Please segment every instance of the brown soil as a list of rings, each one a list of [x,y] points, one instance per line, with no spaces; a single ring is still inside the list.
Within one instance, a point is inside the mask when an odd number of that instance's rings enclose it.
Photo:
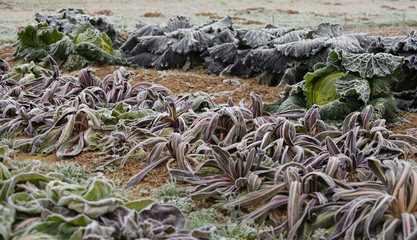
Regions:
[[[142,16],[149,18],[160,18],[165,17],[165,15],[159,12],[149,12],[147,13],[146,13]]]
[[[258,21],[249,20],[245,22],[242,23],[245,25],[265,25],[265,23]]]
[[[257,12],[261,13],[265,12],[265,8],[263,7],[258,7],[254,8],[249,8],[245,9],[245,11],[247,14],[251,14],[251,12]]]
[[[15,64],[15,62],[13,56],[14,49],[12,45],[8,44],[6,45],[0,45],[0,58],[4,59],[5,60],[9,63],[10,67],[14,66]]]
[[[288,10],[276,9],[277,12],[289,14],[299,14],[299,11],[292,10]]]
[[[242,99],[249,101],[250,93],[253,92],[261,95],[265,102],[271,102],[277,99],[281,90],[281,88],[262,85],[258,84],[254,78],[246,79],[242,79],[230,76],[226,77],[222,77],[214,75],[210,75],[203,72],[202,68],[196,68],[187,72],[180,70],[159,71],[152,69],[139,69],[127,68],[136,74],[131,83],[133,85],[140,82],[149,82],[162,85],[171,90],[174,95],[184,94],[185,93],[202,91],[213,95],[212,98],[217,104],[226,103],[228,98],[232,97],[236,104]],[[118,69],[118,67],[112,66],[93,66],[93,74],[102,79],[109,74]],[[223,80],[231,78],[238,79],[240,80],[240,86],[233,86],[227,83],[223,83]]]
[[[386,9],[391,10],[399,10],[397,8],[386,5],[383,5],[380,7]]]
[[[211,19],[220,19],[222,18],[215,13],[207,12],[200,12],[202,13],[197,13],[194,15],[199,16],[209,17]]]
[[[106,9],[99,11],[93,13],[92,15],[95,16],[100,15],[111,16],[115,14],[111,11]]]
[[[388,125],[388,129],[394,132],[394,133],[403,134],[413,135],[413,136],[417,137],[417,113],[410,113],[402,111],[399,115],[402,120],[401,122],[393,124]]]

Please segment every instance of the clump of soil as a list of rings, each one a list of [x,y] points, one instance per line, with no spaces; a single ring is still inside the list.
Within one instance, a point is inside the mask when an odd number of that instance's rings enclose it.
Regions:
[[[0,58],[5,60],[9,63],[10,67],[14,66],[16,62],[15,61],[13,56],[14,48],[12,45],[8,44],[6,45],[0,45]]]
[[[403,134],[412,135],[417,137],[417,113],[412,113],[401,111],[399,115],[399,116],[402,120],[403,121],[394,124],[390,124],[388,125],[388,129],[394,132],[399,134]]]
[[[149,12],[147,13],[146,13],[142,16],[149,18],[160,18],[165,17],[165,15],[159,12]]]
[[[111,16],[115,14],[111,11],[106,9],[105,9],[104,10],[98,11],[92,14],[94,16],[100,15]]]
[[[292,15],[297,14],[299,14],[299,11],[292,10],[288,9],[289,10],[276,9],[277,12],[288,14]]]
[[[215,13],[207,12],[200,12],[202,13],[197,13],[194,15],[198,16],[209,17],[211,19],[220,19],[222,18]]]
[[[249,8],[245,9],[245,11],[247,14],[251,14],[253,12],[257,12],[261,13],[265,12],[265,8],[263,7],[258,7],[254,8]]]
[[[265,23],[258,21],[250,20],[246,20],[248,21],[242,23],[245,25],[265,25]]]
[[[392,10],[399,10],[396,8],[391,6],[385,5],[380,6],[385,9]]]

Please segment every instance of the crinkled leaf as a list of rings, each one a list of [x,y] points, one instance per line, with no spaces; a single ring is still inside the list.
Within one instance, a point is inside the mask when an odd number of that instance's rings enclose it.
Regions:
[[[394,75],[398,74],[401,69],[404,59],[401,57],[385,53],[380,53],[374,54],[368,53],[358,54],[350,53],[342,51],[334,51],[330,53],[329,58],[338,58],[341,62],[341,66],[347,71],[354,73],[358,73],[361,78],[369,79],[375,77],[385,77],[390,75]]]
[[[348,74],[344,74],[336,79],[336,80],[333,84],[335,85],[336,89],[336,93],[341,97],[358,96],[358,99],[362,100],[366,105],[369,100],[370,100],[371,90],[369,82],[367,80]],[[317,83],[315,86],[316,87]]]
[[[12,236],[13,231],[12,230],[12,226],[15,220],[15,216],[16,214],[15,209],[11,206],[7,204],[0,204],[0,237],[3,239],[10,239]]]

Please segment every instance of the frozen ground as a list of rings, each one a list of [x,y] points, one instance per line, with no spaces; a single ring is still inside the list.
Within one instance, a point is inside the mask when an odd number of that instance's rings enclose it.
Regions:
[[[279,26],[311,27],[323,22],[330,22],[343,24],[348,31],[363,32],[374,32],[386,35],[393,31],[391,35],[397,33],[394,31],[407,32],[417,27],[417,0],[371,0],[367,1],[361,0],[269,0],[224,0],[218,1],[196,0],[191,1],[179,0],[154,0],[150,1],[136,0],[73,0],[69,1],[51,0],[0,0],[0,42],[14,42],[18,28],[29,23],[35,23],[34,16],[35,12],[53,13],[63,8],[69,7],[80,8],[91,14],[107,14],[121,29],[127,32],[133,29],[136,22],[140,19],[148,22],[157,23],[165,22],[167,18],[179,15],[184,15],[190,18],[193,23],[199,24],[213,18],[223,17],[229,15],[233,17],[237,27],[254,28],[260,28],[269,22]]]

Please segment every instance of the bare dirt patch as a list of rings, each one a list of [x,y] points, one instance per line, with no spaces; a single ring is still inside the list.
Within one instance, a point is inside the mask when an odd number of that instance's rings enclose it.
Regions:
[[[195,16],[199,16],[208,17],[211,19],[220,19],[222,18],[215,13],[207,12],[202,12],[200,13],[196,13]]]
[[[402,111],[401,112],[399,116],[403,119],[402,120],[401,122],[389,125],[389,129],[394,132],[400,134],[405,134],[412,135],[416,137],[417,137],[417,113],[410,113]]]
[[[263,7],[256,7],[252,8],[249,8],[245,9],[245,11],[247,14],[251,14],[253,12],[257,12],[261,13],[265,12],[265,8]]]
[[[106,9],[102,10],[92,13],[94,14],[91,15],[95,16],[100,15],[111,16],[115,14],[111,11]]]
[[[5,60],[9,63],[10,67],[14,66],[15,65],[15,61],[13,57],[14,47],[12,45],[8,44],[6,45],[0,45],[0,58],[4,59]]]
[[[288,9],[289,10],[276,9],[277,12],[288,14],[292,15],[297,14],[299,14],[299,11]]]
[[[159,12],[148,12],[146,13],[142,16],[149,18],[160,18],[165,17],[165,15]]]
[[[265,23],[259,21],[249,20],[245,22],[242,23],[245,25],[265,25]]]
[[[182,70],[177,70],[159,71],[152,69],[139,69],[127,68],[136,74],[131,83],[133,85],[140,82],[149,82],[162,85],[170,89],[173,94],[177,96],[181,94],[201,91],[212,95],[214,102],[219,104],[226,103],[228,98],[231,97],[237,104],[242,98],[249,102],[250,93],[254,92],[262,96],[263,100],[266,102],[271,102],[277,99],[281,90],[279,87],[267,86],[258,84],[254,78],[246,79],[242,79],[230,76],[224,77],[206,74],[201,68],[196,68],[186,72]],[[93,74],[102,79],[109,74],[118,69],[118,67],[112,66],[93,66]],[[239,86],[234,86],[222,81],[231,78],[239,80],[240,84]]]
[[[391,10],[399,10],[397,8],[390,6],[386,5],[382,5],[381,8]]]

